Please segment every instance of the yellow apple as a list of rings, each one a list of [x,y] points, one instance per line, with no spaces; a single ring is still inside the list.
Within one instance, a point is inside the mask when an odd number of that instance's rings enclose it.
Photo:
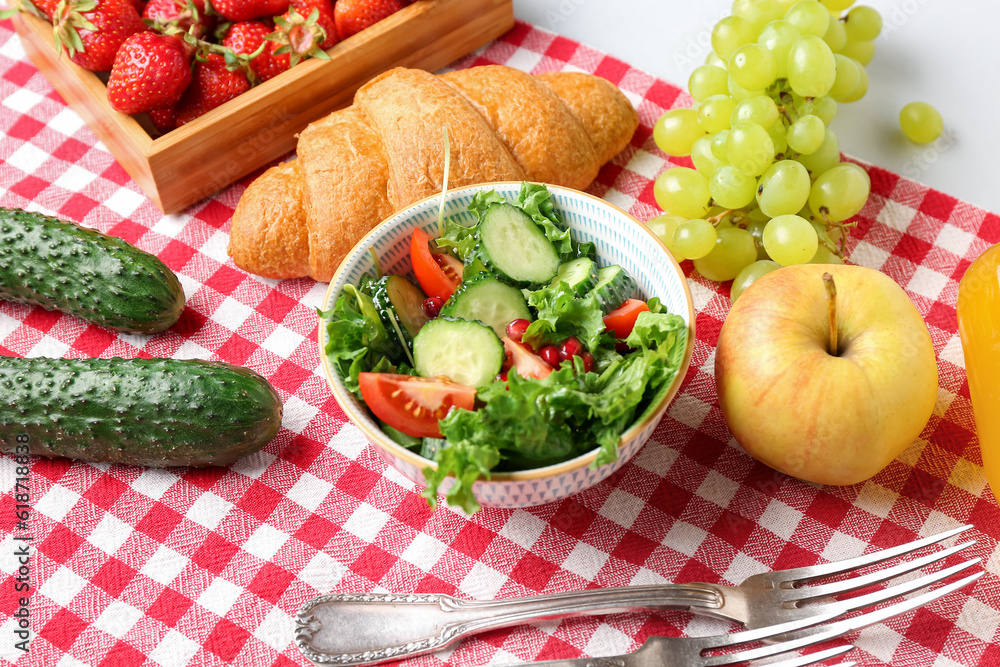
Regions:
[[[904,291],[884,273],[863,267],[836,265],[795,265],[769,272],[750,286],[735,303],[720,332],[715,365],[716,383],[722,412],[736,440],[754,458],[783,473],[819,484],[848,485],[867,480],[885,467],[918,437],[932,414],[938,391],[937,366],[933,345],[923,319]],[[823,274],[831,275],[834,296]]]

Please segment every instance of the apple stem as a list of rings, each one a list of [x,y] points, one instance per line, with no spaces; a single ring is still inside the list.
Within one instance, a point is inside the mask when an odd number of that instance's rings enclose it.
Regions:
[[[836,308],[836,300],[837,292],[833,276],[828,272],[823,274],[822,278],[824,282],[828,299],[829,329],[829,353],[833,356],[839,356],[839,349],[837,319]]]

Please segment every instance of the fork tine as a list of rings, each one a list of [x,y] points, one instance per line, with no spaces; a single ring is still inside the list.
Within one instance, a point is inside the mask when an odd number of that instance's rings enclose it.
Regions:
[[[788,633],[788,627],[796,623],[787,623],[758,630],[741,632],[708,639],[714,640],[704,648],[717,649],[782,635],[788,637],[785,641],[739,652],[703,658],[703,666],[711,667],[735,664],[775,655],[817,644],[836,638],[851,631],[861,629],[918,608],[959,589],[978,579],[986,572],[981,570],[960,580],[943,586],[915,597],[878,610],[871,611],[862,615],[822,625],[804,628],[793,633]],[[832,614],[822,614],[814,618],[818,624],[828,620]],[[762,632],[771,629],[770,633]]]
[[[952,575],[982,562],[982,558],[973,558],[966,561],[920,577],[911,581],[907,581],[863,595],[843,600],[832,600],[828,602],[817,602],[817,611],[831,611],[838,610],[842,613],[846,613],[855,609],[863,609],[921,589],[946,579]],[[918,568],[908,568],[900,572],[875,579],[875,583],[889,579]],[[871,584],[844,587],[843,590],[857,590]],[[815,597],[824,597],[828,594],[824,591]],[[816,589],[826,588],[823,586],[815,586]]]
[[[782,582],[793,583],[802,583],[818,578],[842,573],[885,561],[942,541],[971,529],[972,525],[966,525],[905,544],[850,559],[838,561],[820,565],[803,567],[772,573],[783,577]]]
[[[848,644],[821,651],[805,656],[801,656],[775,663],[771,663],[766,667],[804,667],[808,665],[812,665],[827,659],[843,655],[856,648],[852,645]],[[844,663],[836,667],[849,667],[857,664],[854,662]]]

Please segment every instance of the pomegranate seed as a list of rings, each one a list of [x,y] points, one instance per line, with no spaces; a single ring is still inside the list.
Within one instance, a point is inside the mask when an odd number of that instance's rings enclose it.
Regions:
[[[512,341],[521,342],[524,334],[530,323],[527,319],[517,319],[512,321],[507,325],[506,330],[507,335]]]
[[[444,304],[444,299],[439,296],[426,297],[422,303],[422,308],[427,317],[433,319],[438,316]]]
[[[512,353],[508,350],[509,351],[505,351],[505,358],[502,369],[505,371],[509,370],[513,365],[513,357]]]
[[[539,350],[539,356],[547,363],[554,367],[558,367],[561,361],[558,347],[554,345],[546,345]]]
[[[592,372],[594,364],[594,359],[593,355],[589,352],[585,352],[582,356],[583,364],[585,372]]]
[[[506,383],[508,380],[508,371],[504,371],[502,372],[496,376],[495,380],[498,381]]]
[[[565,361],[570,359],[574,356],[581,355],[584,351],[583,345],[577,337],[571,336],[563,341],[559,348],[559,355],[561,360]]]

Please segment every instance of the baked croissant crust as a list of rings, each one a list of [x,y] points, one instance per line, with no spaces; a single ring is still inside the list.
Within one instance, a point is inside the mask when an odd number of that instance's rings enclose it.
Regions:
[[[297,159],[270,168],[250,184],[237,205],[231,223],[229,253],[238,267],[268,278],[311,277],[318,281],[328,282],[344,257],[364,235],[395,211],[442,190],[445,151],[442,128],[448,129],[450,152],[449,188],[486,182],[530,180],[584,190],[594,179],[600,168],[628,145],[638,125],[637,113],[620,89],[602,78],[582,73],[556,72],[534,76],[506,66],[487,65],[436,75],[417,69],[395,68],[373,79],[358,90],[353,104],[307,126],[298,137]]]

